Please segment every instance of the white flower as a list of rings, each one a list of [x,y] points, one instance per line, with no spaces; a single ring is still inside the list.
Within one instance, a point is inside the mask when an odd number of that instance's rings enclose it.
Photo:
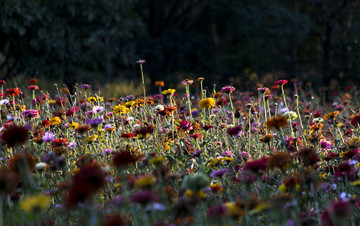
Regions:
[[[0,105],[4,105],[9,103],[9,100],[7,99],[2,99],[4,100],[0,100]]]
[[[299,116],[295,113],[297,112],[292,111],[288,111],[284,113],[283,116],[287,117],[289,119],[293,120],[297,118]]]

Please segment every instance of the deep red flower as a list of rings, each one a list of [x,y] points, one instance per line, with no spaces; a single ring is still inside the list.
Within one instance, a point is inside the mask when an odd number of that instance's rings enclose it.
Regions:
[[[267,159],[255,159],[257,160],[253,160],[246,163],[243,170],[249,170],[254,172],[258,172],[262,170],[265,170],[266,168]]]
[[[16,145],[20,144],[20,145],[25,143],[28,139],[30,134],[28,129],[27,129],[24,127],[13,126],[5,130],[2,135],[2,141],[7,145],[10,147],[14,147]]]
[[[119,168],[126,167],[136,162],[140,159],[141,155],[136,154],[129,152],[131,151],[125,150],[123,150],[115,154],[112,160],[113,165],[114,165]]]
[[[121,135],[121,138],[126,138],[124,139],[130,138],[134,138],[134,134],[132,133],[125,133]]]

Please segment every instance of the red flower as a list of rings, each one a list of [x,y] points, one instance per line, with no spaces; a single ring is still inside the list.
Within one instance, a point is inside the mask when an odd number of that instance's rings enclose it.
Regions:
[[[3,142],[9,146],[9,147],[13,147],[18,144],[24,144],[27,140],[29,137],[29,130],[24,127],[21,127],[15,126],[7,129],[3,132],[2,137]]]
[[[6,81],[2,80],[0,80],[0,85],[6,85],[7,84]]]
[[[136,162],[140,159],[141,155],[134,154],[129,151],[125,150],[124,150],[115,154],[115,155],[112,160],[113,165],[114,165],[119,168],[125,167]]]
[[[132,133],[124,133],[126,134],[122,134],[121,137],[122,138],[126,138],[124,139],[130,138],[134,138],[134,134]]]
[[[244,170],[249,170],[255,172],[257,172],[261,170],[265,170],[266,169],[267,159],[263,158],[265,159],[258,159],[247,162],[244,167]]]
[[[21,92],[22,91],[18,88],[13,88],[15,89],[7,89],[5,93],[5,95],[12,96],[16,96],[20,94]]]

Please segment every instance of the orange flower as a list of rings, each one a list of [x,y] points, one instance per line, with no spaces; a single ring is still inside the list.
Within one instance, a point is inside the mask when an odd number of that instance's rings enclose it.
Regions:
[[[288,124],[287,118],[284,116],[276,116],[272,118],[271,118],[266,121],[266,124],[269,129],[274,129],[279,130],[281,128],[285,128]]]
[[[164,81],[155,81],[155,86],[157,87],[161,86],[159,87],[164,87]]]
[[[339,111],[335,111],[330,113],[329,113],[324,116],[325,121],[326,120],[331,119],[333,119],[339,115]]]
[[[15,89],[7,89],[5,93],[5,95],[12,96],[16,96],[20,94],[21,92],[22,91],[18,88],[13,88]]]
[[[310,132],[312,133],[320,130],[323,126],[324,125],[320,123],[316,123],[318,124],[315,124],[311,126],[310,127]]]

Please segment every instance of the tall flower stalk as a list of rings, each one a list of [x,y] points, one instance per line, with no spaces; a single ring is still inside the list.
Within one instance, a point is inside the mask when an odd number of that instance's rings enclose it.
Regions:
[[[146,100],[146,96],[145,83],[143,69],[143,65],[146,61],[141,59],[136,62],[136,64],[137,62],[140,66],[142,81],[142,85],[144,96],[145,102]]]

